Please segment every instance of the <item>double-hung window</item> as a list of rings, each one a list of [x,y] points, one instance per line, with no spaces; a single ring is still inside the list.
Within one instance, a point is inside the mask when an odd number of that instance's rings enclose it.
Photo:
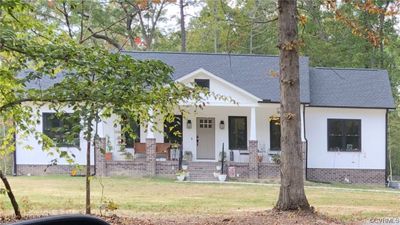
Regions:
[[[229,149],[234,150],[246,150],[247,148],[247,118],[245,117],[230,116],[229,119]]]
[[[357,119],[328,119],[328,151],[361,151],[361,120]]]
[[[271,117],[270,120],[270,150],[273,151],[279,151],[281,148],[281,133],[280,118],[278,117]]]
[[[43,129],[43,133],[52,140],[57,147],[79,147],[80,141],[79,137],[80,131],[80,122],[79,118],[75,118],[72,113],[58,113],[60,114],[52,113],[42,113]]]

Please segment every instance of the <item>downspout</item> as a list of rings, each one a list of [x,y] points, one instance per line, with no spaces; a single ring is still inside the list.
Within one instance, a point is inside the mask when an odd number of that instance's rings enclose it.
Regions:
[[[388,111],[390,110],[386,109],[385,122],[385,185],[389,184],[388,183],[388,179],[392,180],[391,179],[391,173],[390,176],[389,178],[387,163],[389,159],[388,142]]]
[[[305,109],[306,107],[304,103],[303,106],[303,131],[305,142],[305,149],[306,147],[305,152],[305,180],[308,180],[308,171],[307,173],[308,169],[308,140],[306,136],[306,124]]]

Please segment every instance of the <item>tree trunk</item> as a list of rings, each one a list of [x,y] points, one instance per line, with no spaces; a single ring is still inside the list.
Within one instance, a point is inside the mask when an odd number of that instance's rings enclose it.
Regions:
[[[91,144],[92,124],[92,119],[89,119],[88,122],[87,126],[88,126],[87,140],[86,159],[87,157],[86,168],[86,214],[91,214],[91,205],[90,186],[91,166],[91,155],[90,148]]]
[[[214,0],[213,10],[213,14],[214,24],[215,22],[214,27],[214,53],[217,53],[218,51],[218,26],[217,28],[218,24],[217,11],[217,0]]]
[[[184,5],[184,0],[180,0],[179,4],[180,8],[180,19],[181,37],[181,52],[186,52],[186,33],[185,24]]]
[[[21,214],[18,203],[17,202],[13,193],[10,185],[6,177],[3,173],[1,169],[0,172],[0,178],[2,181],[5,187],[9,198],[13,207],[16,218],[17,219],[21,219]]]
[[[280,76],[281,104],[280,108],[281,124],[281,166],[280,170],[281,182],[279,198],[275,208],[281,210],[288,210],[309,209],[310,207],[304,192],[303,164],[302,147],[300,134],[301,130],[300,117],[300,96],[299,73],[299,64],[297,26],[297,9],[296,0],[279,0],[279,29],[280,67]]]
[[[382,11],[379,15],[379,39],[380,37],[379,44],[379,49],[380,53],[379,58],[379,66],[382,70],[384,67],[384,33],[385,13],[390,3],[390,1],[386,1],[386,2],[383,8],[381,9]]]
[[[87,143],[86,158],[87,156],[86,171],[86,214],[91,214],[91,210],[90,188],[90,177],[91,173],[90,166],[91,162],[90,161],[90,140],[88,140]]]

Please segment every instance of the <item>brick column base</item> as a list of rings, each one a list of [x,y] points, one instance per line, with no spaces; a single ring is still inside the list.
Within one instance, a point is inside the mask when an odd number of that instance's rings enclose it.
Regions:
[[[257,158],[258,154],[258,141],[256,140],[249,140],[249,178],[252,179],[258,179],[258,162]]]
[[[106,176],[106,163],[104,157],[104,153],[103,155],[102,150],[105,151],[106,147],[106,138],[99,138],[96,143],[94,151],[95,151],[95,161],[96,171],[96,175],[101,176]]]
[[[146,141],[146,174],[149,176],[155,176],[156,174],[156,139],[154,138],[147,138]]]

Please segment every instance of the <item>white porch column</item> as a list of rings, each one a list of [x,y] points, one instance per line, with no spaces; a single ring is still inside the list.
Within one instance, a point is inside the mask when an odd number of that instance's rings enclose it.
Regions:
[[[251,107],[250,124],[250,135],[249,140],[257,140],[256,133],[256,109],[255,107]]]
[[[153,122],[153,118],[150,118],[149,122],[148,120],[147,132],[146,139],[153,139],[155,138],[153,130],[154,123]],[[150,108],[149,113],[150,117],[153,117],[153,110],[151,109]]]

